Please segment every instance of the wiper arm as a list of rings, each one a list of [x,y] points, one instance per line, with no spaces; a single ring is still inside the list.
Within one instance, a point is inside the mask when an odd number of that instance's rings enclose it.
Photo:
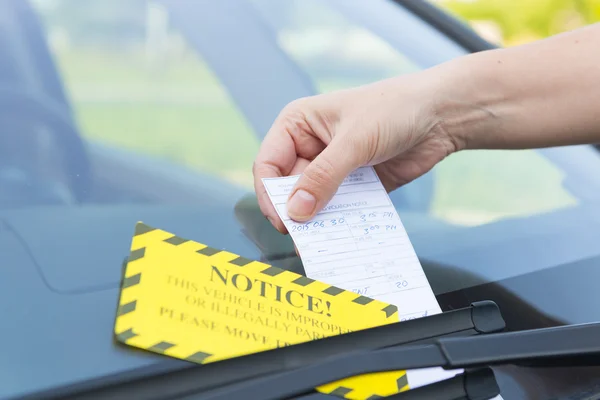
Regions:
[[[429,344],[441,337],[471,336],[501,331],[506,327],[498,306],[493,302],[487,301],[474,303],[469,307],[403,322],[398,322],[285,347],[203,365],[192,364],[184,369],[159,373],[140,378],[117,382],[101,387],[76,390],[71,388],[70,398],[116,398],[134,391],[144,391],[146,400],[172,398],[183,395],[193,394],[193,399],[201,399],[205,396],[212,396],[220,388],[230,388],[237,392],[234,397],[222,397],[246,399],[242,385],[252,386],[264,377],[278,376],[288,371],[294,374],[301,368],[309,368],[331,358],[359,352],[364,353],[373,350],[411,344]],[[287,392],[283,390],[273,398],[286,398]],[[309,386],[307,390],[303,390],[301,394],[313,390],[314,386]],[[301,380],[304,382],[310,384],[310,380]],[[259,395],[254,398],[264,398]]]
[[[600,323],[581,324],[521,331],[468,338],[455,338],[439,339],[435,345],[444,353],[446,361],[445,368],[455,368],[510,364],[533,367],[578,366],[600,366]]]
[[[252,382],[222,390],[202,399],[213,400],[240,398],[249,399],[281,399],[305,393],[311,388],[346,378],[369,373],[435,367],[441,367],[445,369],[472,368],[505,364],[513,364],[542,367],[559,366],[581,366],[600,365],[600,323],[594,323],[476,336],[437,339],[434,344],[400,346],[379,350],[358,352],[340,357],[331,358],[315,364],[273,376],[256,379]]]

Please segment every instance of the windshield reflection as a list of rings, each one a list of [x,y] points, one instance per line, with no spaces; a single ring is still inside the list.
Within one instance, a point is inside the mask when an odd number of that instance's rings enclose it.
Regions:
[[[21,40],[19,52],[0,44],[3,66],[20,63],[38,75],[52,77],[42,86],[20,69],[0,68],[0,82],[10,83],[11,90],[0,91],[0,111],[5,122],[0,130],[0,208],[7,217],[21,219],[24,211],[37,208],[42,219],[49,207],[65,207],[62,211],[94,220],[101,209],[108,223],[125,208],[132,216],[168,215],[186,207],[197,207],[194,236],[209,231],[213,246],[235,246],[238,252],[245,248],[255,258],[302,270],[289,239],[276,233],[259,212],[253,193],[251,167],[261,139],[284,104],[298,97],[361,84],[394,75],[411,73],[466,53],[463,49],[394,3],[380,0],[361,7],[348,7],[344,1],[304,1],[244,0],[220,2],[192,2],[92,0],[84,8],[78,0],[34,1],[29,9],[26,2],[4,2],[2,11],[34,29],[24,31],[1,19],[5,32],[3,43],[16,36],[42,34],[49,46],[41,51]],[[596,221],[600,179],[588,173],[598,167],[598,154],[592,147],[576,146],[568,148],[518,152],[498,151],[467,152],[449,158],[424,177],[390,194],[438,295],[505,280],[598,255],[595,243],[587,238]],[[215,233],[204,226],[214,219],[226,227]],[[46,62],[34,62],[18,54],[44,54]],[[90,234],[84,225],[70,225],[78,235]],[[396,26],[403,26],[410,35],[397,35]],[[539,310],[551,316],[549,304]],[[526,301],[541,303],[537,294]],[[173,228],[184,229],[182,219]]]

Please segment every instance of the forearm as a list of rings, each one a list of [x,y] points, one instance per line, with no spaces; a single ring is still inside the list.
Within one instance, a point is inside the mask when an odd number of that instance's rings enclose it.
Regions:
[[[482,52],[452,61],[439,67],[431,76],[436,78],[436,112],[440,118],[442,128],[456,139],[459,149],[501,148],[505,149],[545,147],[600,142],[600,23],[588,27],[523,46]]]

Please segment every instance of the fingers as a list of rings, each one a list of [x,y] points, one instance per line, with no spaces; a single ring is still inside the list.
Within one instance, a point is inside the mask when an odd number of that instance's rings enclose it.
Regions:
[[[294,220],[301,222],[309,220],[315,216],[331,199],[344,179],[353,171],[364,164],[363,153],[359,147],[353,145],[353,141],[343,135],[335,136],[330,143],[305,169],[295,186],[288,200],[287,207],[288,215]]]
[[[256,177],[260,176],[266,178],[274,178],[282,176],[275,167],[268,164],[256,164],[254,168],[255,178],[255,188],[257,195],[259,206],[261,211],[276,229],[282,233],[287,234],[287,229],[279,217],[269,198],[263,183],[257,181]],[[300,175],[309,164],[311,161],[301,158],[297,158],[296,163],[286,175]]]
[[[276,121],[271,129],[266,136],[261,146],[253,167],[254,182],[254,186],[258,201],[261,211],[276,229],[282,233],[287,233],[285,226],[279,217],[268,196],[262,180],[264,178],[275,178],[289,175],[295,164],[297,158],[294,141],[287,131],[281,128],[281,121]]]
[[[288,201],[288,215],[294,220],[305,221],[311,218],[329,202],[347,175],[360,166],[364,157],[357,153],[360,146],[352,146],[353,141],[338,132],[332,132],[336,127],[336,111],[329,110],[329,106],[319,99],[305,99],[288,106],[284,109],[273,125],[262,144],[254,166],[254,183],[261,211],[280,232],[287,233],[286,228],[272,205],[261,179],[301,174]]]
[[[254,185],[261,211],[274,226],[278,230],[283,233],[287,233],[286,228],[272,205],[262,181],[265,178],[273,178],[292,175],[301,174],[309,161],[318,155],[326,146],[322,138],[327,130],[320,122],[322,121],[319,112],[315,113],[315,99],[300,99],[291,103],[283,109],[266,136],[262,144],[253,167],[254,179]],[[317,130],[321,134],[315,133],[315,125]]]
[[[269,164],[261,163],[255,163],[254,168],[254,185],[260,210],[274,227],[281,233],[286,234],[287,230],[281,219],[279,217],[269,198],[261,178],[275,178],[283,176],[279,169]]]

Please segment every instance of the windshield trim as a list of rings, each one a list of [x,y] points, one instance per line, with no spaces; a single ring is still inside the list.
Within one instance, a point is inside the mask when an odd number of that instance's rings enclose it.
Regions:
[[[438,7],[421,0],[390,0],[409,11],[437,30],[442,34],[472,53],[482,51],[494,49],[500,47],[487,41],[480,36],[464,22]]]

